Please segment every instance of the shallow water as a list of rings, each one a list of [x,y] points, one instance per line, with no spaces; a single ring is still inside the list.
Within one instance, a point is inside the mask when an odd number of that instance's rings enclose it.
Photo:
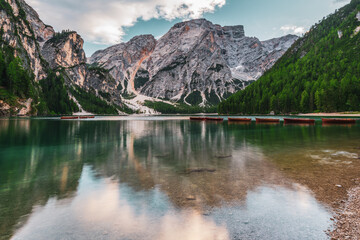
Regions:
[[[104,117],[91,120],[75,121],[63,121],[51,119],[28,119],[0,120],[0,239],[29,239],[327,239],[325,232],[331,225],[332,209],[352,185],[354,179],[359,177],[360,163],[360,125],[344,126],[298,126],[242,124],[191,122],[181,117]]]

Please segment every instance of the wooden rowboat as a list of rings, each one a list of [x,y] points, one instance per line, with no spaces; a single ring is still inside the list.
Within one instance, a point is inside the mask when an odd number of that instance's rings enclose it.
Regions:
[[[231,122],[250,122],[253,120],[250,118],[228,118],[228,121]]]
[[[81,116],[78,118],[83,119],[92,119],[96,117],[92,116]]]
[[[315,124],[315,119],[311,119],[299,118],[284,118],[284,123],[287,124]]]
[[[256,118],[256,122],[259,123],[279,123],[280,121],[280,119],[264,118]]]
[[[60,118],[63,120],[68,120],[77,119],[80,117],[76,116],[64,116]]]
[[[335,118],[323,118],[322,121],[323,123],[328,124],[354,124],[356,123],[356,119],[351,119]]]
[[[190,117],[190,120],[193,121],[204,121],[207,119],[204,117]]]
[[[204,120],[209,121],[222,121],[225,119],[221,118],[216,118],[208,117]]]

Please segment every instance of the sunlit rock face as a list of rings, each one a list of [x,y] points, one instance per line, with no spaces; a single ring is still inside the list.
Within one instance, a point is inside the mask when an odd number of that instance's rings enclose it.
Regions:
[[[198,19],[176,24],[162,37],[157,41],[151,36],[147,35],[135,37],[130,42],[113,46],[107,49],[96,52],[89,60],[91,64],[97,64],[111,70],[111,74],[122,87],[121,91],[137,93],[156,98],[179,101],[194,105],[209,105],[217,103],[231,94],[245,87],[257,79],[277,61],[294,42],[298,37],[291,35],[262,42],[256,38],[245,37],[244,26],[231,26],[223,27],[219,25],[215,25],[204,19]]]
[[[10,47],[15,49],[15,55],[21,58],[25,68],[31,69],[35,77],[35,81],[38,81],[46,77],[46,67],[42,61],[40,48],[45,41],[53,37],[54,33],[53,28],[44,24],[39,18],[38,14],[28,5],[22,0],[17,1],[13,0],[5,0],[10,6],[12,10],[0,10],[0,27],[3,31],[1,36],[0,36],[4,43]]]
[[[52,39],[46,42],[43,47],[42,52],[43,56],[49,63],[52,68],[59,66],[67,68],[86,63],[85,53],[83,49],[84,40],[75,32],[64,33],[65,36],[61,38],[57,39]]]
[[[49,64],[52,69],[55,69],[59,67],[66,69],[66,71],[71,78],[72,82],[80,86],[84,86],[84,84],[88,71],[86,67],[86,58],[85,53],[83,49],[83,45],[84,41],[76,32],[70,32],[68,33],[64,33],[47,41],[43,46],[42,51],[43,56]]]

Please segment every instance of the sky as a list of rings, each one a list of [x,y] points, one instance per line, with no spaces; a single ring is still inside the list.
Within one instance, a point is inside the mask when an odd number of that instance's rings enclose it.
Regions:
[[[295,34],[300,36],[306,32],[312,25],[341,7],[350,2],[350,0],[26,0],[39,14],[41,19],[47,24],[53,26],[57,32],[66,29],[75,30],[82,36],[85,42],[84,47],[87,57],[96,51],[118,43],[125,42],[137,35],[144,34],[151,34],[158,38],[165,34],[175,23],[191,19],[205,18],[214,23],[225,26],[234,25],[245,25],[245,35],[265,40],[289,34]]]

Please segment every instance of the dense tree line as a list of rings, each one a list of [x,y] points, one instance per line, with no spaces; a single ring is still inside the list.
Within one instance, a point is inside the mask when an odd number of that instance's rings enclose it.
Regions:
[[[0,86],[7,89],[10,94],[18,96],[22,98],[33,97],[34,91],[32,82],[34,77],[30,72],[23,68],[20,58],[14,56],[13,51],[9,48],[5,48],[0,51]]]
[[[297,41],[277,63],[257,81],[244,90],[235,94],[218,106],[218,113],[234,113],[251,114],[258,113],[263,114],[273,111],[277,113],[306,112],[322,111],[326,112],[339,111],[360,111],[360,34],[354,34],[354,30],[360,23],[356,18],[356,14],[360,11],[360,0],[352,0],[352,2],[312,27],[310,31]]]
[[[50,115],[59,114],[71,114],[80,110],[74,101],[70,99],[66,88],[64,79],[61,74],[56,74],[55,72],[51,71],[46,79],[40,81],[41,89],[42,87],[43,99],[46,101],[40,102],[38,109],[40,114],[52,114]]]
[[[56,43],[62,42],[65,39],[71,34],[73,33],[77,33],[75,31],[67,30],[63,30],[60,32],[56,32],[53,37],[49,40],[49,42]]]
[[[101,114],[105,114],[114,115],[118,114],[118,113],[115,106],[109,104],[105,101],[96,96],[95,91],[94,93],[88,92],[84,90],[79,87],[76,87],[71,90],[71,92],[76,99],[77,99],[84,110],[92,113]]]

